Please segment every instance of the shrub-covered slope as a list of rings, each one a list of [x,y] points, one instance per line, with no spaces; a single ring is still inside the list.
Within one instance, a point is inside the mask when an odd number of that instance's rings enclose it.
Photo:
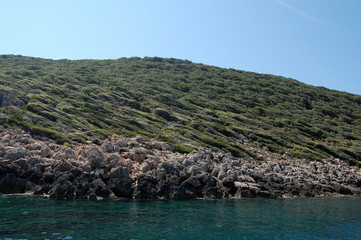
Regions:
[[[61,142],[84,142],[91,136],[117,134],[127,136],[141,135],[166,141],[182,152],[188,152],[200,147],[220,148],[237,156],[246,156],[252,154],[246,150],[245,145],[256,145],[267,148],[271,151],[299,158],[313,159],[317,160],[334,156],[357,164],[361,162],[361,96],[307,85],[292,79],[231,69],[224,69],[176,59],[150,58],[123,58],[115,60],[52,60],[10,55],[0,55],[0,121],[2,125],[18,127],[28,130],[33,134],[46,136]]]

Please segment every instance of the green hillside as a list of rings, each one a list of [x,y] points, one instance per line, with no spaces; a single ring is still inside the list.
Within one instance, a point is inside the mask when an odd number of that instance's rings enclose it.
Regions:
[[[332,156],[347,160],[355,164],[361,163],[361,96],[307,85],[295,80],[271,75],[208,66],[177,59],[149,58],[123,58],[115,60],[51,60],[10,55],[0,55],[0,121],[2,125],[17,127],[28,130],[33,134],[46,136],[54,139],[61,143],[74,141],[85,142],[90,136],[117,134],[127,136],[141,135],[166,141],[181,152],[188,152],[199,147],[219,148],[238,156],[252,155],[244,145],[267,147],[271,151],[297,158],[320,159]]]

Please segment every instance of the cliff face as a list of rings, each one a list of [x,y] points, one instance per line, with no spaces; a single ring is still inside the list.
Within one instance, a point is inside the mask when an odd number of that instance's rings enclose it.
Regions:
[[[307,162],[303,160],[292,161],[285,156],[272,153],[264,149],[248,147],[248,150],[257,153],[257,159],[253,160],[234,157],[228,153],[206,149],[196,150],[188,154],[176,153],[168,144],[154,140],[149,142],[140,136],[129,139],[118,136],[114,136],[107,139],[94,139],[86,144],[75,144],[72,148],[59,145],[53,141],[39,137],[34,138],[20,130],[0,128],[0,193],[4,194],[15,193],[25,193],[50,196],[52,198],[63,199],[86,198],[90,199],[120,197],[127,198],[155,199],[159,198],[172,199],[242,197],[269,197],[316,196],[348,194],[361,194],[361,172],[359,168],[349,166],[338,159],[327,159],[323,162]]]

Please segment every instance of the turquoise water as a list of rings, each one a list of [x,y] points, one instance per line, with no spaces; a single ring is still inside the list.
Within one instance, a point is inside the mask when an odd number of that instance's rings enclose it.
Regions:
[[[120,239],[128,240],[143,239],[224,239],[228,240],[241,239],[361,239],[361,197],[307,198],[283,199],[205,200],[177,201],[102,201],[98,202],[88,201],[60,201],[26,197],[2,196],[0,200],[0,240],[27,239]]]

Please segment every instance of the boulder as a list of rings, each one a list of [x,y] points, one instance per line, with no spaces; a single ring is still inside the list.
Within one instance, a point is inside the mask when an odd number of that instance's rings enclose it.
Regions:
[[[51,149],[48,147],[46,147],[42,149],[40,153],[40,156],[43,157],[50,157],[51,155]]]
[[[31,183],[37,184],[42,177],[42,173],[39,167],[31,167],[23,173],[22,178],[27,179],[27,180],[33,182]]]
[[[114,152],[114,147],[110,142],[109,140],[105,140],[103,144],[101,145],[101,149],[105,152],[110,153]]]
[[[130,172],[128,168],[122,167],[118,167],[116,168],[110,169],[112,170],[108,173],[107,177],[110,178],[128,178]]]
[[[76,198],[85,198],[89,190],[89,183],[85,181],[83,181],[76,184]]]
[[[73,199],[75,195],[74,194],[75,188],[73,184],[70,181],[66,180],[66,181],[57,183],[50,189],[49,194],[48,192],[50,198],[61,199],[65,199],[69,200]]]
[[[28,149],[32,151],[37,150],[41,150],[42,149],[42,145],[38,143],[33,143],[35,144],[30,144],[28,147]]]
[[[157,182],[157,181],[154,177],[147,175],[142,175],[138,177],[136,185],[134,190],[133,197],[137,199],[153,199],[157,198],[158,193],[156,188]]]
[[[155,141],[153,141],[152,146],[154,148],[161,151],[170,151],[172,150],[171,146],[163,142]]]
[[[105,155],[103,151],[98,147],[97,146],[93,146],[88,148],[87,148],[83,151],[84,157],[86,158],[90,158],[92,155],[98,158],[105,159]]]
[[[92,169],[101,168],[105,167],[106,166],[105,161],[101,158],[98,157],[94,155],[91,155],[89,160],[89,164]]]
[[[8,159],[12,161],[15,161],[21,158],[24,158],[28,156],[28,151],[26,149],[22,148],[19,148],[15,149],[7,153],[4,157],[6,159]]]
[[[6,194],[19,193],[24,193],[26,189],[26,182],[25,180],[18,177],[13,173],[7,173],[7,174],[1,177],[0,178],[0,193]]]
[[[90,185],[92,190],[95,192],[96,196],[98,196],[104,198],[109,198],[111,192],[110,191],[104,182],[100,179],[97,179],[93,181],[92,182]]]
[[[115,178],[113,178],[108,181],[108,185],[111,190],[115,195],[115,196],[120,197],[130,198],[132,195],[133,194],[132,183],[131,179]]]
[[[129,158],[134,161],[139,162],[143,161],[146,157],[146,153],[145,149],[141,149],[143,148],[139,149],[133,150],[129,152],[128,153],[128,158]]]

